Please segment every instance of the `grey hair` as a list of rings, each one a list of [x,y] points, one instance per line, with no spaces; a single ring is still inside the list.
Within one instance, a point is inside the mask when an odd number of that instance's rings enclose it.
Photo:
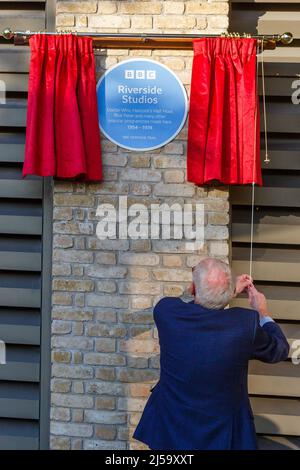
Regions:
[[[234,295],[234,277],[228,264],[217,259],[211,258],[206,258],[199,262],[193,269],[193,278],[195,289],[195,302],[201,304],[203,307],[211,309],[222,309],[227,305]]]

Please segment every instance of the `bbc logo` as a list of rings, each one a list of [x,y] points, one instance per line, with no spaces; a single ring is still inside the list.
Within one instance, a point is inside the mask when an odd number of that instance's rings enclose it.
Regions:
[[[154,70],[141,70],[143,69],[137,70],[127,70],[129,69],[125,70],[125,79],[142,79],[155,80],[156,78],[156,71]]]

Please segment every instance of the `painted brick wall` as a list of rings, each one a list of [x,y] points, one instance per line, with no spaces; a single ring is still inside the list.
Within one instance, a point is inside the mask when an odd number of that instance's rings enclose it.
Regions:
[[[56,449],[136,449],[145,448],[131,438],[132,431],[137,423],[152,385],[159,376],[159,350],[156,331],[153,326],[152,306],[161,297],[167,295],[182,295],[191,278],[191,268],[202,256],[211,255],[226,259],[228,255],[228,190],[197,188],[186,182],[186,147],[187,129],[186,126],[175,140],[161,149],[145,153],[136,153],[123,150],[103,138],[102,142],[105,176],[103,184],[75,184],[57,181],[54,188],[53,243],[53,281],[51,413],[51,448]],[[126,32],[174,32],[178,33],[219,32],[226,30],[228,21],[228,3],[224,1],[65,1],[57,3],[57,24],[59,29],[75,29],[85,31]],[[96,236],[96,209],[100,203],[118,204],[118,195],[127,195],[129,204],[141,202],[147,205],[156,202],[205,203],[206,241],[203,251],[192,254],[186,251],[184,242],[171,240],[113,240],[99,241]],[[169,66],[177,74],[189,92],[192,58],[192,52],[162,50],[158,51],[96,50],[96,57],[98,78],[108,68],[120,61],[136,56],[149,57]]]

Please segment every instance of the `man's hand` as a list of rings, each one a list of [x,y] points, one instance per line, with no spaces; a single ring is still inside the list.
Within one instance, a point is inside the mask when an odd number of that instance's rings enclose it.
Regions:
[[[244,291],[245,291],[246,288],[252,284],[252,279],[249,275],[245,274],[242,275],[237,277],[236,282],[235,292],[235,296],[236,296]]]
[[[258,311],[261,316],[269,316],[268,310],[267,307],[267,302],[265,296],[255,288],[253,284],[252,284],[248,287],[247,292],[248,290],[248,296],[250,305],[254,310]]]

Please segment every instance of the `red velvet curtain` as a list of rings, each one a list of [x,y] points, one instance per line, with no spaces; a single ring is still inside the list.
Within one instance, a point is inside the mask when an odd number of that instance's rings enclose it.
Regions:
[[[254,182],[262,185],[260,161],[259,108],[257,96],[256,57],[257,40],[250,38],[204,38],[194,41],[194,54],[191,89],[189,120],[187,166],[188,181],[199,185],[208,184],[215,180],[225,184],[245,184]]]
[[[102,177],[100,138],[96,92],[95,64],[91,38],[76,37],[75,35],[48,35],[40,34],[33,36],[30,40],[31,59],[30,66],[25,159],[23,170],[23,176],[30,174],[45,176],[54,176],[58,178],[76,178],[82,180],[92,180],[99,181]]]

